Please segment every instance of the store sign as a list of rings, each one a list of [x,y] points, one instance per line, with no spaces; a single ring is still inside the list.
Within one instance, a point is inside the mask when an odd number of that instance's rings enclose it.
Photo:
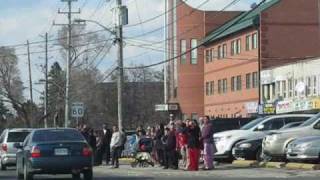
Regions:
[[[316,99],[313,99],[312,101],[313,105],[313,109],[320,109],[320,98]]]
[[[254,114],[258,113],[258,103],[256,102],[249,102],[245,104],[246,109],[248,114]]]
[[[276,113],[279,114],[287,113],[292,112],[294,111],[293,102],[291,101],[281,101],[277,103],[276,108]]]
[[[263,109],[263,114],[275,114],[276,112],[276,106],[275,108],[274,104],[264,104]]]
[[[299,101],[295,101],[294,104],[294,111],[303,111],[312,110],[313,108],[313,102],[310,100],[297,100]]]

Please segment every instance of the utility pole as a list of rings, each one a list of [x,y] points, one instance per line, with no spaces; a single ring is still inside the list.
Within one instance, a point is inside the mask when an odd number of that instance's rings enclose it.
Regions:
[[[59,9],[58,13],[61,14],[67,14],[68,18],[68,24],[56,24],[54,22],[54,25],[60,25],[65,26],[67,25],[68,29],[68,36],[67,34],[68,40],[67,42],[68,46],[68,56],[66,66],[66,82],[65,101],[65,119],[64,126],[67,127],[68,127],[69,121],[69,101],[70,81],[71,67],[72,55],[71,51],[72,47],[72,26],[75,24],[72,24],[72,14],[78,14],[80,13],[80,9],[78,12],[72,12],[72,2],[78,1],[76,0],[60,0],[63,2],[67,2],[68,4],[68,11],[66,12],[61,12]]]
[[[32,128],[33,126],[33,94],[32,79],[31,61],[30,52],[30,45],[28,40],[27,42],[27,46],[28,62],[28,66],[29,78],[29,82],[30,98],[30,103],[31,105],[30,112],[31,110],[30,115],[30,124]]]
[[[164,49],[164,60],[167,60],[168,58],[167,53],[168,49],[167,34],[168,29],[167,26],[167,11],[168,3],[167,1],[169,0],[165,0],[165,4],[164,11],[165,9],[164,26],[164,44],[165,42]],[[164,104],[167,104],[168,99],[168,95],[167,80],[167,63],[164,63]]]
[[[44,100],[44,117],[45,115],[44,122],[44,127],[47,128],[48,128],[47,114],[48,110],[48,33],[46,33],[45,38],[45,83]]]
[[[122,0],[116,0],[117,4],[117,12],[118,12],[117,16],[118,18],[117,19],[118,21],[116,25],[116,41],[118,48],[118,78],[117,82],[118,90],[118,125],[120,132],[122,132],[123,126],[123,113],[122,104],[123,96],[122,98],[123,88],[123,43],[123,30],[122,23],[123,25],[122,19],[123,21],[122,4]]]

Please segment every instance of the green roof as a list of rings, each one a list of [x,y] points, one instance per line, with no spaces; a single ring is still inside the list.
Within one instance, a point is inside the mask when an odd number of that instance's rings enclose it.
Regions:
[[[281,0],[271,0],[259,5],[256,9],[249,11],[241,13],[240,15],[229,21],[217,29],[208,34],[203,40],[203,43],[206,44],[213,42],[220,39],[237,32],[239,31],[259,24],[260,13],[265,10],[269,8],[279,2]]]

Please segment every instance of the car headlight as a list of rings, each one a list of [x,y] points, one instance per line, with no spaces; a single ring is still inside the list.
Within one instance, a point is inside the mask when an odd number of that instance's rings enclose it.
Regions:
[[[230,136],[218,137],[214,137],[214,141],[216,142],[223,141],[230,139],[232,136],[233,135],[228,135]]]
[[[242,143],[244,144],[240,144],[239,147],[242,148],[249,148],[253,145],[250,143]]]

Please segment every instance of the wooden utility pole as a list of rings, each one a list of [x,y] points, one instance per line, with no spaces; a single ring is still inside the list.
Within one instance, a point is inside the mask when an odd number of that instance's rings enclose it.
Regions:
[[[30,45],[28,40],[27,42],[27,46],[28,62],[28,66],[29,78],[29,82],[30,98],[30,105],[31,103],[30,112],[30,124],[32,128],[33,126],[33,93],[32,78],[31,62],[30,51]]]

